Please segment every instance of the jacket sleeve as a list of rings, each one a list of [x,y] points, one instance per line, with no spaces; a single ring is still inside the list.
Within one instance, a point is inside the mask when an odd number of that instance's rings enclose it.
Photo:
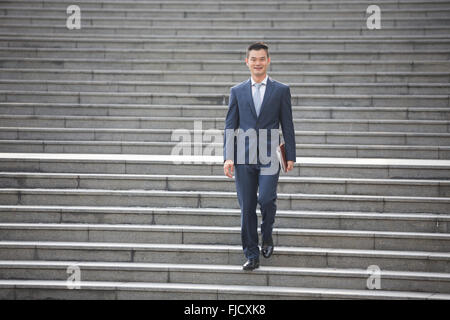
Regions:
[[[225,121],[224,139],[223,154],[224,158],[224,162],[227,160],[234,160],[235,151],[234,148],[235,141],[234,134],[234,130],[238,129],[239,123],[239,116],[237,99],[234,92],[233,88],[231,88],[230,93],[229,101],[228,110]],[[230,133],[233,132],[233,135]]]
[[[291,99],[290,87],[287,87],[286,91],[283,95],[281,108],[280,113],[280,121],[282,126],[282,130],[283,136],[285,142],[286,156],[287,161],[296,161],[296,153],[295,132],[292,114]]]

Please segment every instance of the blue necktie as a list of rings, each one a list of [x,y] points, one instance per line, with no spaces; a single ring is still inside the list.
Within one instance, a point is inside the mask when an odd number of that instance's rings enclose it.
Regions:
[[[260,89],[263,84],[264,83],[256,83],[254,84],[256,88],[255,92],[253,96],[253,99],[257,116],[259,116],[261,105],[262,103],[261,98]]]

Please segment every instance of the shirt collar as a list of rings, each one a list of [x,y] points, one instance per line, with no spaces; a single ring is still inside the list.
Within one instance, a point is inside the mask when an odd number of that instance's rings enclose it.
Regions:
[[[266,75],[266,76],[262,82],[260,82],[266,86],[267,85],[268,75]],[[252,86],[256,83],[255,82],[251,76],[251,84]]]

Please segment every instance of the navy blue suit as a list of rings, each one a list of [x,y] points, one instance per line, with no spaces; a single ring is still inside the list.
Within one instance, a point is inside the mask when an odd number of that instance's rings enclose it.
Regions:
[[[294,125],[292,120],[291,97],[289,86],[273,80],[269,76],[259,115],[257,117],[252,95],[251,80],[249,79],[231,88],[227,115],[225,122],[224,149],[224,160],[233,160],[235,165],[235,180],[238,199],[241,210],[241,230],[242,244],[245,256],[249,259],[259,258],[256,207],[259,202],[262,216],[261,231],[263,244],[271,245],[272,232],[276,211],[277,185],[280,171],[280,164],[276,161],[277,169],[274,174],[261,174],[262,169],[268,165],[260,162],[259,156],[255,162],[250,151],[250,143],[245,142],[245,162],[240,163],[238,157],[236,137],[227,136],[227,132],[238,129],[245,131],[255,130],[258,137],[259,129],[278,129],[281,122],[283,137],[285,142],[286,154],[287,159],[295,162],[296,158]],[[271,155],[270,145],[271,141],[269,132],[266,146],[267,156]],[[261,148],[259,139],[256,139],[257,151]],[[259,186],[259,196],[257,194]]]

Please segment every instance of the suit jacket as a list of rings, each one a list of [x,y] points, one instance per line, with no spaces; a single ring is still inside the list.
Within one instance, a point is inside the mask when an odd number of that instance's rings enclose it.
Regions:
[[[237,140],[235,135],[232,140],[229,132],[233,130],[239,129],[245,132],[250,129],[255,130],[258,137],[257,142],[257,148],[258,152],[260,148],[259,141],[259,129],[278,129],[281,122],[283,137],[285,142],[286,154],[287,160],[296,161],[295,131],[292,116],[290,87],[284,84],[273,80],[269,77],[267,81],[266,90],[263,99],[259,116],[257,116],[252,95],[251,78],[231,88],[230,93],[228,109],[225,122],[224,147],[224,161],[230,159],[237,163]],[[245,163],[248,164],[251,158],[249,153],[250,143],[246,140],[245,149]],[[271,156],[270,145],[271,141],[270,136],[270,132],[267,133],[267,145],[266,147],[267,155]],[[276,145],[280,143],[280,139]],[[233,146],[228,144],[233,143]]]

